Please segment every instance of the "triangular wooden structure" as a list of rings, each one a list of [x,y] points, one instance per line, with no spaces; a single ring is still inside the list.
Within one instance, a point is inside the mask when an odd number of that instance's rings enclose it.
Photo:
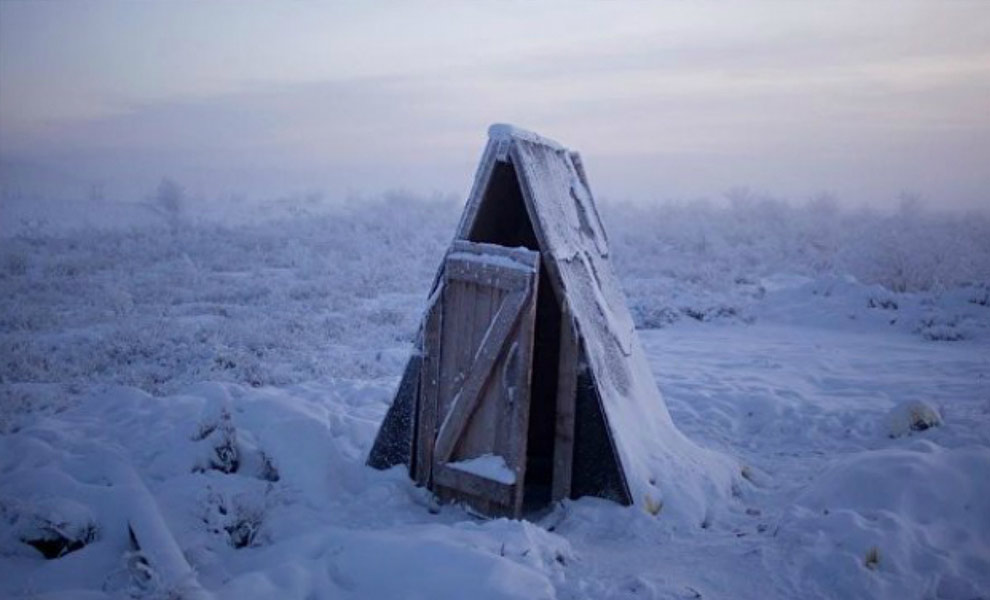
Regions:
[[[640,345],[623,295],[609,263],[609,245],[578,154],[536,134],[505,125],[492,126],[471,193],[452,245],[440,267],[414,351],[367,462],[375,468],[407,464],[412,477],[444,499],[463,500],[485,515],[516,517],[560,499],[590,495],[641,506],[653,514],[670,505],[676,490],[678,509],[695,515],[731,478],[729,461],[692,444],[674,427]]]

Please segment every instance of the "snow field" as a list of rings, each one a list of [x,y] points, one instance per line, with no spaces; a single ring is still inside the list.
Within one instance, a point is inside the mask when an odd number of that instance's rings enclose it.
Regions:
[[[732,452],[749,466],[753,487],[741,490],[745,509],[740,524],[726,524],[745,540],[754,535],[770,535],[770,543],[759,548],[765,575],[774,585],[760,594],[820,598],[980,598],[990,591],[990,542],[988,485],[990,480],[990,397],[985,383],[990,367],[986,344],[925,344],[904,333],[851,332],[827,327],[759,324],[748,327],[709,326],[705,335],[699,335],[700,325],[645,333],[648,354],[656,357],[656,368],[674,419],[691,438],[704,437],[710,446]],[[920,399],[944,416],[941,425],[892,433],[890,425]],[[870,566],[867,559],[875,547],[880,559]]]
[[[436,516],[437,506],[398,469],[383,474],[362,465],[391,392],[387,385],[339,382],[335,385],[253,389],[231,384],[200,384],[173,396],[153,397],[132,388],[110,387],[97,391],[55,418],[44,418],[3,438],[1,471],[10,484],[4,486],[3,579],[7,593],[59,592],[64,598],[95,589],[111,596],[159,597],[184,588],[154,572],[150,577],[135,568],[126,523],[140,517],[132,504],[134,491],[117,471],[119,464],[134,465],[154,499],[152,510],[160,513],[202,585],[220,598],[252,598],[325,596],[399,598],[412,589],[415,597],[453,597],[484,582],[483,598],[554,597],[550,576],[572,555],[566,542],[527,522],[500,521],[480,523],[449,507]],[[74,526],[79,521],[97,523],[96,541],[55,561],[38,561],[34,550],[19,541],[31,535],[30,524],[41,520]],[[230,473],[221,459],[229,441],[235,467]],[[203,431],[218,432],[226,420],[227,434],[203,437]],[[443,577],[423,576],[442,567]],[[514,560],[502,558],[527,551]]]
[[[178,228],[24,231],[0,243],[0,597],[162,598],[195,592],[218,598],[819,598],[990,598],[990,318],[986,223],[911,211],[888,217],[831,212],[827,205],[773,211],[773,202],[738,201],[726,208],[602,208],[618,271],[633,309],[646,354],[676,424],[693,442],[737,458],[744,466],[731,498],[694,523],[590,498],[566,503],[535,522],[476,519],[459,506],[439,506],[398,469],[378,473],[363,464],[408,354],[429,285],[460,210],[455,204],[396,198],[356,208],[305,205],[228,227],[192,220]],[[62,556],[50,561],[25,541],[50,544]],[[155,542],[136,549],[127,526]],[[79,540],[79,549],[56,546],[58,540]],[[913,245],[906,236],[920,232],[925,243]]]

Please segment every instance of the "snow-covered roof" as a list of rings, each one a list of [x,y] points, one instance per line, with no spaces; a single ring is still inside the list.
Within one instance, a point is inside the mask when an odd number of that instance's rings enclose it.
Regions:
[[[521,140],[525,140],[531,143],[544,145],[557,150],[566,150],[561,144],[549,138],[547,138],[536,133],[511,124],[499,123],[491,125],[488,130],[489,139],[496,142],[503,141],[509,141],[514,139]]]

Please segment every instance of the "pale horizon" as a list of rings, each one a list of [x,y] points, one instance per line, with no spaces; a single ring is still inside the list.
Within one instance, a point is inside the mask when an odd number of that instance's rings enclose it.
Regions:
[[[800,202],[827,192],[846,205],[886,208],[908,193],[937,208],[985,208],[990,181],[990,31],[985,26],[990,10],[983,4],[886,3],[809,5],[619,4],[428,3],[375,5],[64,2],[0,2],[0,173],[5,194],[84,197],[94,187],[111,199],[129,199],[151,190],[166,175],[200,196],[238,194],[254,197],[319,190],[331,196],[377,194],[387,190],[465,195],[490,123],[507,121],[539,132],[582,152],[598,198],[640,202],[716,198],[737,186]]]

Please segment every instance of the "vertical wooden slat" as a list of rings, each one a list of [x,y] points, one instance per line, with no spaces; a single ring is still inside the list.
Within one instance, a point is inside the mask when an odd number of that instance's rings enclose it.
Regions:
[[[461,441],[464,446],[464,456],[477,456],[496,449],[494,438],[494,423],[497,418],[497,398],[490,399],[490,385],[485,385],[478,392],[480,402],[473,416],[469,416],[469,423]],[[487,332],[507,294],[501,288],[478,285],[478,296],[475,304],[470,363],[473,363]],[[467,481],[461,480],[465,482],[457,489],[474,493],[474,507],[484,514],[495,514],[498,510],[498,506],[505,505],[510,489],[505,486],[475,488],[467,484]],[[496,493],[500,488],[504,493]]]
[[[438,421],[438,438],[440,428],[453,408],[459,393],[469,376],[474,354],[477,349],[478,340],[473,340],[474,312],[477,297],[478,287],[474,282],[466,281],[456,281],[455,285],[459,291],[458,300],[456,307],[457,315],[455,319],[457,323],[456,329],[451,329],[447,344],[451,348],[456,348],[452,377],[445,401],[445,408],[444,417]]]
[[[516,377],[516,393],[512,403],[509,427],[512,442],[507,449],[505,458],[508,464],[514,467],[517,483],[514,488],[514,502],[512,508],[512,517],[521,518],[524,499],[529,416],[531,399],[529,396],[531,388],[533,347],[535,335],[535,318],[537,306],[538,277],[534,276],[530,284],[527,304],[524,309],[524,313],[519,320],[515,339],[517,355],[515,368],[519,369],[519,373]]]
[[[496,404],[495,419],[492,425],[494,432],[493,448],[507,448],[512,442],[511,429],[512,407],[506,400],[506,394],[502,388],[501,381],[508,357],[503,355],[495,368],[497,369],[494,377],[495,385],[491,385],[486,392],[486,400]],[[506,462],[512,468],[514,464]]]
[[[466,291],[464,282],[448,278],[450,273],[445,273],[444,290],[444,303],[442,311],[442,328],[438,335],[440,346],[447,350],[441,353],[438,368],[438,374],[436,412],[436,425],[439,426],[447,412],[449,403],[456,389],[456,380],[460,367],[461,340],[459,336],[463,324],[468,317],[464,315],[462,308]]]
[[[460,307],[462,318],[461,324],[453,343],[458,346],[457,375],[451,390],[445,419],[440,421],[441,427],[450,411],[454,409],[453,402],[459,397],[459,393],[470,376],[474,356],[484,332],[478,333],[478,305],[479,299],[482,295],[482,287],[476,282],[471,280],[457,281],[462,291],[462,302]],[[463,445],[467,441],[463,435],[456,441],[450,452],[459,447],[461,452],[471,450]],[[443,457],[435,456],[439,461]],[[476,267],[471,265],[472,270]]]
[[[560,351],[559,357],[553,468],[551,500],[556,501],[569,497],[571,485],[574,437],[575,400],[578,372],[579,336],[567,301],[565,297],[561,303]]]
[[[479,392],[480,400],[460,442],[465,456],[474,456],[489,452],[496,447],[496,425],[498,418],[498,399],[493,392],[493,387],[490,380]],[[479,291],[475,305],[474,321],[472,335],[472,346],[476,352],[501,303],[503,294],[499,288],[479,286]]]
[[[421,485],[429,486],[433,460],[433,452],[437,415],[438,386],[440,377],[442,320],[443,308],[447,294],[445,289],[440,292],[442,296],[429,309],[424,328],[422,367],[420,379],[420,389],[417,416],[416,481]]]

